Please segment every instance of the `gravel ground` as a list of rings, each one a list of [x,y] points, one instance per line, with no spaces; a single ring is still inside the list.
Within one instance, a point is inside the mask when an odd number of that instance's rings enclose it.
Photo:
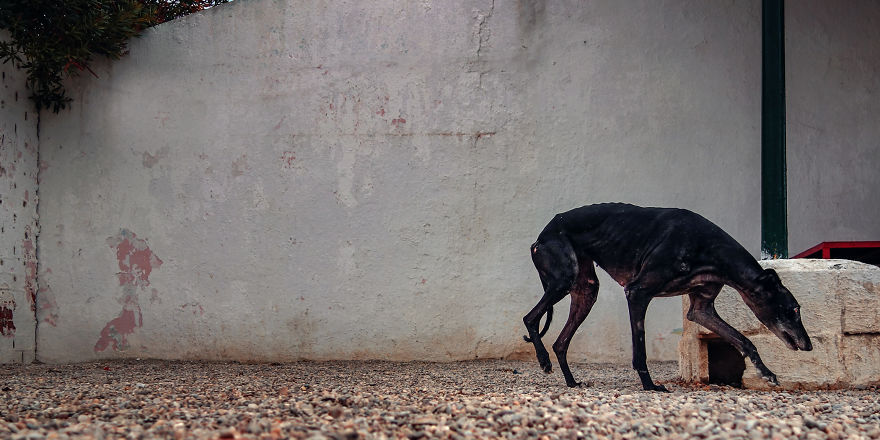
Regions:
[[[674,392],[665,394],[641,391],[636,374],[627,365],[573,364],[575,377],[591,385],[574,389],[566,388],[557,367],[551,375],[541,373],[536,362],[504,361],[477,361],[450,363],[336,362],[309,362],[266,364],[152,361],[115,361],[69,365],[1,366],[0,438],[22,439],[85,438],[412,438],[603,438],[628,439],[637,437],[818,439],[823,438],[880,438],[880,394],[877,389],[811,392],[762,392],[715,386],[688,385],[678,382],[676,363],[651,363],[656,382],[665,384]]]

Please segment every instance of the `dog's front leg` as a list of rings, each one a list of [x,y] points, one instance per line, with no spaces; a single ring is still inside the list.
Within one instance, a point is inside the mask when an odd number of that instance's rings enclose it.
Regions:
[[[638,292],[627,291],[627,296],[631,327],[632,337],[633,367],[638,374],[644,390],[651,391],[670,392],[663,385],[655,384],[651,377],[647,367],[646,357],[645,336],[644,321],[648,305],[652,296]]]
[[[704,293],[693,293],[689,295],[691,303],[687,316],[689,320],[697,323],[720,336],[724,340],[729,343],[744,356],[748,357],[755,367],[766,381],[773,385],[778,385],[778,380],[775,374],[770,371],[762,361],[756,348],[750,340],[722,319],[714,308],[714,299],[721,287],[719,284],[717,288],[713,287],[714,295]]]

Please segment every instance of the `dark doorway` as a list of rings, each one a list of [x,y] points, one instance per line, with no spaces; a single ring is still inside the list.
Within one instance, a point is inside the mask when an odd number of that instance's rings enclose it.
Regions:
[[[719,339],[711,339],[705,341],[707,348],[709,375],[709,384],[727,385],[741,388],[743,374],[745,370],[745,361],[742,355],[731,345]]]

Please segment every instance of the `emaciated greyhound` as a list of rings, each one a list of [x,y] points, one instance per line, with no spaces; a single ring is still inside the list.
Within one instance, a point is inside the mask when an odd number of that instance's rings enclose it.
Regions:
[[[714,301],[724,284],[736,289],[757,318],[792,350],[812,350],[811,341],[801,321],[799,304],[772,269],[763,270],[752,255],[720,228],[700,215],[684,209],[647,208],[621,203],[608,203],[586,206],[556,215],[543,230],[531,248],[531,255],[544,289],[543,297],[523,319],[529,334],[524,340],[533,343],[540,366],[548,374],[552,369],[549,355],[541,340],[552,318],[552,306],[571,293],[570,317],[552,347],[568,386],[578,386],[569,368],[566,357],[571,338],[596,301],[599,285],[593,263],[602,268],[623,287],[628,303],[632,336],[633,365],[645,390],[669,392],[666,388],[653,382],[647,369],[644,321],[648,305],[652,298],[688,294],[691,304],[686,318],[716,333],[749,359],[769,384],[778,385],[777,377],[765,366],[752,342],[720,318],[714,307]],[[547,317],[543,330],[539,331],[540,318],[546,313]]]

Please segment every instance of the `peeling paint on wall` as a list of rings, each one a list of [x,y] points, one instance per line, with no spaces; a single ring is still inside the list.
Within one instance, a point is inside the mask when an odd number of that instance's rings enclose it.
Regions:
[[[27,300],[32,311],[36,311],[37,279],[37,258],[34,243],[34,239],[32,229],[30,225],[25,227],[24,239],[22,243],[23,256],[22,257],[25,267],[25,291],[27,296]]]
[[[8,289],[0,290],[0,335],[10,338],[14,337],[16,328],[13,320],[15,307],[15,303],[14,298]]]
[[[36,244],[39,231],[36,212],[39,200],[38,183],[38,173],[36,119],[28,114],[31,103],[25,99],[19,99],[16,90],[23,90],[25,82],[23,72],[3,65],[0,90],[0,363],[13,362],[30,362],[34,357],[35,335],[35,303],[39,288]]]
[[[145,151],[142,154],[142,165],[146,168],[151,168],[168,155],[169,151],[169,147],[162,147],[155,155]]]
[[[121,313],[103,328],[93,350],[100,352],[112,347],[113,351],[123,351],[128,348],[127,335],[134,333],[135,329],[143,326],[142,313],[139,303],[138,295],[139,291],[144,290],[150,285],[149,277],[153,270],[157,269],[161,266],[162,262],[151,250],[144,239],[137,238],[136,234],[126,229],[122,229],[118,235],[109,237],[106,242],[111,248],[115,248],[119,271],[117,275],[120,285],[123,289],[123,296],[120,300],[123,306]],[[152,296],[156,295],[155,289],[152,289]]]
[[[191,312],[195,316],[203,316],[205,312],[201,304],[197,302],[192,302],[194,303],[189,303],[181,305],[180,308],[183,311],[187,311]]]
[[[282,166],[286,169],[290,169],[294,168],[294,164],[296,159],[295,152],[291,151],[283,151],[281,158],[284,165]]]
[[[120,286],[135,286],[144,288],[150,285],[149,277],[153,269],[161,266],[162,262],[149,248],[145,240],[137,238],[136,234],[126,229],[122,229],[119,235],[107,238],[107,243],[110,247],[115,248],[119,270],[118,275]]]
[[[47,274],[51,274],[52,270],[47,269],[37,277],[41,280],[37,295],[38,300],[38,319],[54,327],[57,327],[59,318],[59,309],[55,295],[47,281]]]
[[[247,154],[243,154],[232,163],[232,176],[237,177],[244,175],[246,171],[250,169],[250,168],[247,162]]]

